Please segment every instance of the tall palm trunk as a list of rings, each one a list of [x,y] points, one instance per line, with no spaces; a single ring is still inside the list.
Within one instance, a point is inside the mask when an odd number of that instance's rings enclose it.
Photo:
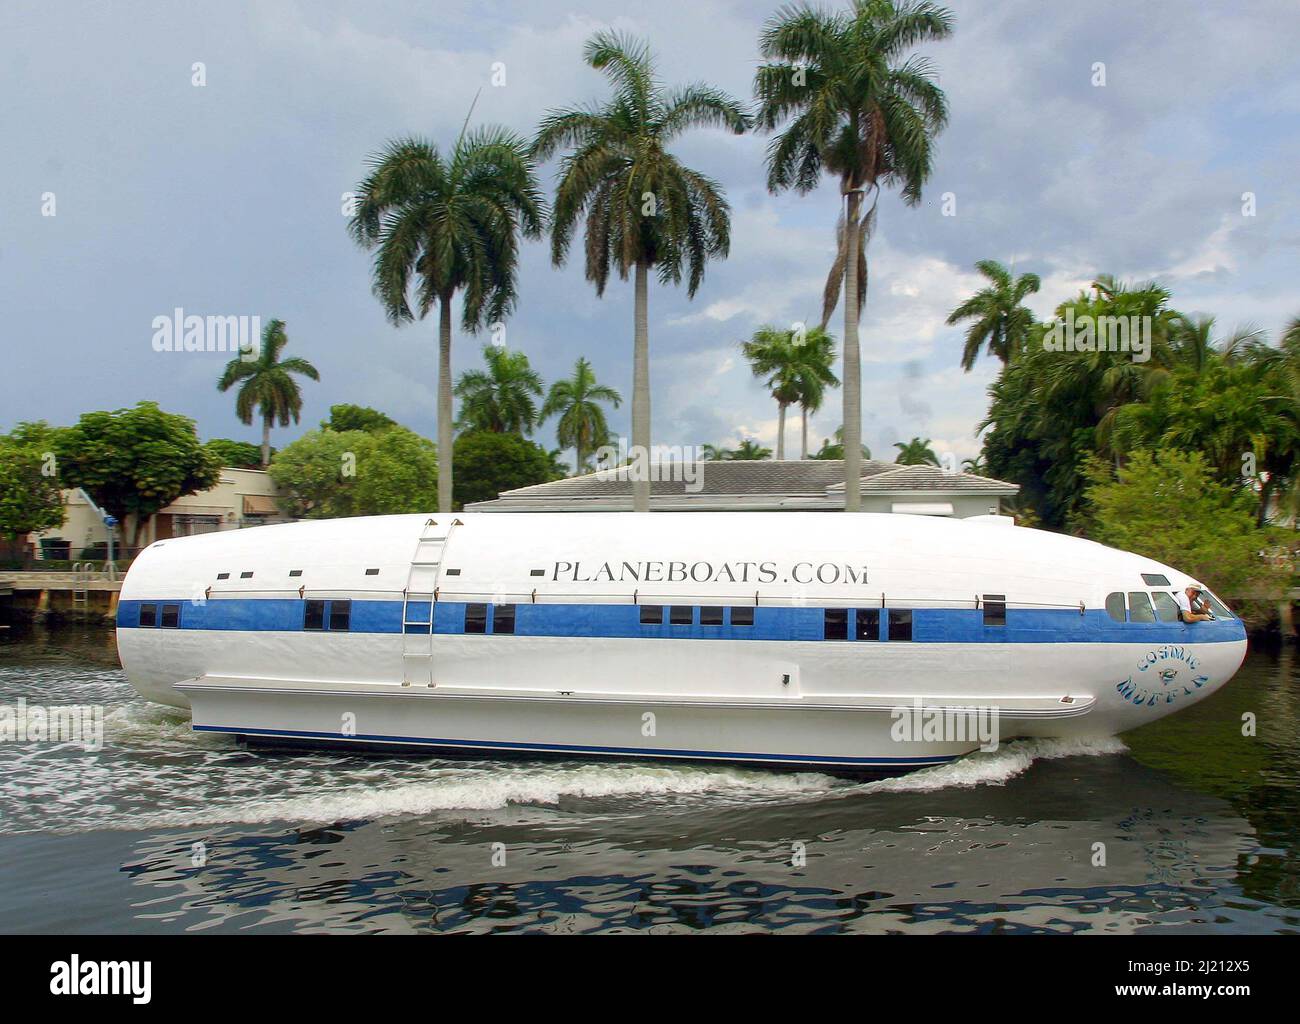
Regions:
[[[633,466],[639,464],[645,469],[649,467],[651,423],[648,345],[648,266],[642,261],[637,263],[635,273],[634,374],[631,418],[632,422]],[[638,474],[633,483],[633,511],[649,512],[650,484],[648,473]]]
[[[801,405],[801,449],[800,460],[808,460],[808,407]]]
[[[439,352],[437,407],[438,511],[445,514],[452,511],[453,474],[452,391],[451,350],[452,336],[451,307],[451,293],[440,295]]]
[[[785,437],[786,431],[785,427],[787,403],[783,402],[778,402],[779,413],[778,418],[778,433],[776,459],[783,462],[785,458]]]
[[[859,313],[858,274],[858,228],[861,193],[855,190],[847,192],[845,282],[845,319],[843,373],[843,436],[846,480],[845,511],[860,512],[861,504],[861,375],[858,330]]]
[[[272,424],[272,416],[267,413],[263,413],[263,424],[261,454],[261,463],[263,470],[269,466],[270,456],[270,435]]]

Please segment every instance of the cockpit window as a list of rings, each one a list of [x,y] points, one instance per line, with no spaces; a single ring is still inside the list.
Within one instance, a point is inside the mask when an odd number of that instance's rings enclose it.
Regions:
[[[1166,592],[1154,592],[1152,596],[1158,618],[1163,622],[1179,622],[1179,609],[1177,603],[1171,594]]]
[[[1202,594],[1209,603],[1211,610],[1216,618],[1230,619],[1235,617],[1233,614],[1217,597],[1207,590],[1202,590]]]
[[[1146,592],[1129,592],[1128,596],[1130,615],[1129,622],[1156,622],[1155,615],[1149,598]]]
[[[1105,603],[1106,611],[1113,620],[1120,622],[1126,622],[1125,609],[1125,601],[1124,594],[1120,592],[1113,592],[1107,596]]]
[[[1166,575],[1161,574],[1142,573],[1143,582],[1149,586],[1158,587],[1170,586],[1169,581]]]

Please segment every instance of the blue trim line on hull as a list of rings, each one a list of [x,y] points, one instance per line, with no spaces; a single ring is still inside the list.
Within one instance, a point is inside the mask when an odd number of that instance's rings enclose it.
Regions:
[[[775,755],[717,751],[666,750],[658,748],[607,747],[563,744],[523,743],[360,734],[347,738],[333,732],[192,725],[192,731],[275,737],[279,736],[330,740],[342,743],[357,742],[379,742],[441,747],[448,749],[487,749],[545,753],[601,754],[620,756],[649,756],[667,758],[685,758],[796,764],[872,767],[926,767],[940,765],[956,759],[957,755],[880,758],[822,757],[815,755]]]
[[[1178,622],[1116,622],[1103,610],[1009,608],[1004,626],[984,625],[982,611],[971,608],[921,608],[912,610],[912,643],[1112,643],[1199,644],[1244,641],[1245,628],[1238,618],[1189,624]],[[514,636],[796,641],[822,641],[824,607],[755,607],[753,625],[718,625],[693,624],[641,623],[639,605],[587,604],[516,604]],[[212,599],[199,603],[174,599],[124,600],[118,605],[118,628],[139,628],[140,604],[179,604],[179,629],[254,632],[304,632],[304,601],[297,599]],[[357,600],[351,602],[350,633],[394,634],[402,632],[402,601]],[[434,606],[433,635],[465,635],[465,602],[439,602]],[[410,603],[407,619],[428,621],[429,603]],[[884,640],[826,641],[841,643],[891,642]],[[852,612],[848,624],[848,636],[855,635]],[[881,636],[886,633],[882,615]]]

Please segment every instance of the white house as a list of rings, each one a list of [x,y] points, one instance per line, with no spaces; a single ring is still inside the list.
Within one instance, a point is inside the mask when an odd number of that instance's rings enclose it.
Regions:
[[[276,506],[277,488],[266,471],[228,467],[222,469],[219,482],[211,489],[182,497],[160,510],[143,529],[140,540],[142,547],[158,539],[235,529],[289,520]],[[83,549],[107,542],[107,529],[80,491],[64,490],[65,520],[61,526],[30,537],[39,546],[39,540],[59,538],[70,543],[69,557],[77,559]],[[121,527],[116,531],[115,544],[123,544]]]
[[[714,461],[660,465],[660,479],[651,481],[651,510],[746,511],[842,510],[844,506],[844,462],[825,460]],[[962,518],[1000,512],[1002,500],[1015,497],[1019,485],[961,472],[948,472],[934,465],[904,466],[872,460],[862,461],[862,511],[921,514]],[[489,501],[469,504],[465,511],[611,511],[632,509],[632,486],[626,470],[611,470],[510,490]]]

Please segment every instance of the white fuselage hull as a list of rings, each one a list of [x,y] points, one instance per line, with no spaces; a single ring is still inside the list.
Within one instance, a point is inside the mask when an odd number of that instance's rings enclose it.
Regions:
[[[1240,620],[1187,624],[1151,613],[1190,581],[1172,568],[1079,539],[1012,527],[894,515],[795,513],[469,514],[452,519],[414,515],[308,522],[157,542],[133,562],[119,604],[119,651],[131,682],[148,699],[191,709],[194,728],[267,739],[442,750],[718,760],[876,771],[906,771],[1021,736],[1091,736],[1123,732],[1203,699],[1233,676],[1245,653]]]
[[[880,771],[905,770],[951,759],[989,744],[1025,736],[1077,737],[1114,735],[1201,700],[1237,671],[1246,642],[1183,645],[1182,662],[1194,657],[1205,682],[1191,690],[1161,688],[1155,701],[1124,696],[1119,685],[1150,664],[1151,644],[891,644],[830,646],[826,643],[547,637],[433,636],[432,684],[404,684],[402,635],[261,633],[254,642],[226,631],[133,631],[121,636],[123,659],[134,665],[133,683],[150,700],[194,708],[195,728],[265,738],[452,750],[720,760]]]

